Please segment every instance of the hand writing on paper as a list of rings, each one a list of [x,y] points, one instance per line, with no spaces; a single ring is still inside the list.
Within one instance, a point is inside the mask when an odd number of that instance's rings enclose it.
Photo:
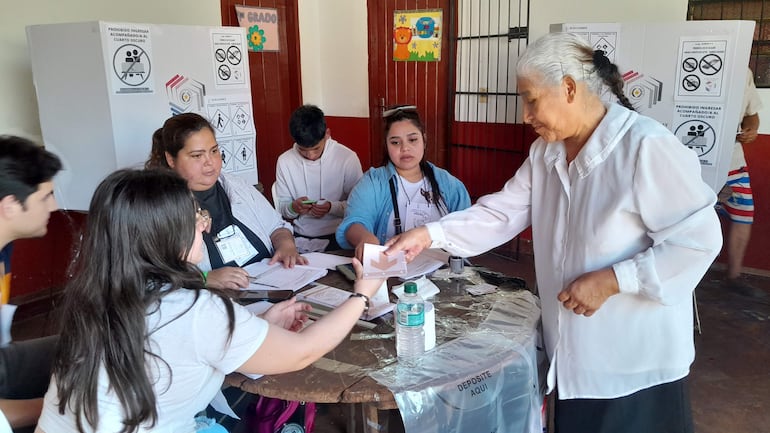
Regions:
[[[205,286],[218,289],[237,289],[249,287],[248,273],[244,269],[237,267],[222,267],[208,272]]]

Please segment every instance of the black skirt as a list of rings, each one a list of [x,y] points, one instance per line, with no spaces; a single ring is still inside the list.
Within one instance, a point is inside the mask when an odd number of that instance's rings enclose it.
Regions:
[[[677,381],[659,385],[639,391],[628,396],[614,399],[573,399],[563,400],[555,399],[555,433],[693,433],[694,429],[693,424],[688,384],[685,378]]]

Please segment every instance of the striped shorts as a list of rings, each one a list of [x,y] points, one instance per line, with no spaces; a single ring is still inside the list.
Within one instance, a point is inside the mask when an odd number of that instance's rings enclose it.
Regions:
[[[747,224],[752,224],[754,219],[754,204],[748,168],[745,166],[735,170],[730,171],[725,186],[719,194],[719,203],[718,208],[722,214],[726,214],[733,222]]]

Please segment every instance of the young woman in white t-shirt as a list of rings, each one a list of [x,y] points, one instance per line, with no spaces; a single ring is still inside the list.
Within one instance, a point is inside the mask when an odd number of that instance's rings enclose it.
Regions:
[[[383,280],[357,280],[354,295],[338,308],[299,333],[310,307],[293,299],[277,304],[259,318],[230,300],[224,292],[206,288],[203,274],[194,264],[202,259],[202,233],[210,222],[198,210],[196,202],[184,179],[170,170],[122,171],[110,175],[97,187],[90,206],[87,230],[77,258],[74,276],[66,291],[62,333],[51,380],[37,432],[142,432],[146,431],[193,432],[197,429],[194,416],[208,404],[222,385],[225,375],[234,371],[250,374],[278,374],[302,369],[332,349],[345,337],[368,304],[368,297],[374,294]],[[359,276],[361,265],[354,260]]]

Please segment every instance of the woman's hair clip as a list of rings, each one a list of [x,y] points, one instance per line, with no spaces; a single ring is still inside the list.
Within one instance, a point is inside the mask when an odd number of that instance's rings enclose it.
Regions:
[[[387,118],[396,114],[400,112],[417,112],[417,107],[414,105],[401,105],[399,106],[394,106],[385,110],[382,114],[383,118]]]

